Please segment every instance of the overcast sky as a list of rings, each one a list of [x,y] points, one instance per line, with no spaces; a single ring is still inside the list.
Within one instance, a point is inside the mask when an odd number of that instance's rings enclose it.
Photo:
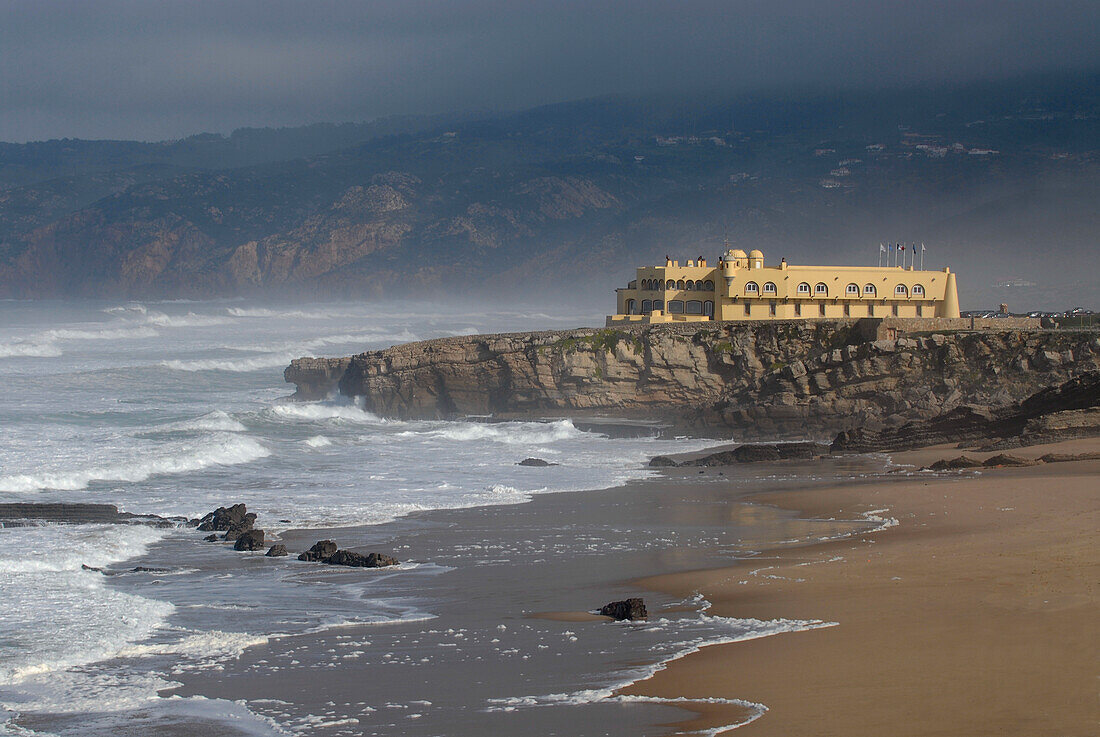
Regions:
[[[1029,72],[1100,69],[1100,0],[895,0],[582,1],[363,2],[256,0],[163,3],[152,0],[0,0],[0,140],[21,141],[60,137],[166,139],[204,131],[227,132],[239,126],[295,125],[313,122],[363,120],[390,114],[517,108],[601,94],[696,89],[742,90],[794,86],[842,87],[1001,78]]]

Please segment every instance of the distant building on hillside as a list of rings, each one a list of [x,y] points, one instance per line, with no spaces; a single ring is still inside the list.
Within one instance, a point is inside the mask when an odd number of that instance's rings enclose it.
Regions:
[[[681,263],[668,258],[663,266],[637,267],[635,280],[626,287],[617,289],[617,313],[607,318],[607,325],[631,322],[654,323],[723,320],[759,320],[882,317],[922,318],[960,316],[955,274],[945,267],[942,271],[925,271],[903,266],[871,267],[804,266],[788,264],[784,259],[776,266],[765,266],[762,251],[733,249],[720,256],[718,266],[710,266],[703,257]]]

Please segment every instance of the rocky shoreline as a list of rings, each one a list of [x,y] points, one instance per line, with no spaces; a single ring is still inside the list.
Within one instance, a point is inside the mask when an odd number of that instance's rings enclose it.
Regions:
[[[913,333],[879,319],[664,325],[452,337],[406,344],[344,358],[303,358],[294,360],[284,372],[285,381],[296,384],[298,399],[320,399],[334,392],[360,399],[368,411],[405,420],[487,415],[504,418],[609,416],[656,420],[709,433],[743,438],[828,436],[857,428],[876,434],[948,414],[966,405],[993,413],[1011,407],[1035,393],[1100,368],[1100,335],[1096,331],[1026,330],[1019,329]]]

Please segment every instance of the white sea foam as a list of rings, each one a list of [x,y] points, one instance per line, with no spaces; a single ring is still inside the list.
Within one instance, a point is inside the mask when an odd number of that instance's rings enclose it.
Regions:
[[[411,430],[399,434],[403,436],[417,436],[463,442],[478,442],[489,441],[512,445],[538,445],[584,437],[585,433],[579,430],[568,419],[549,423],[527,422],[487,423],[469,422],[449,423],[445,426],[427,430]]]
[[[708,646],[743,641],[785,633],[835,626],[836,623],[813,620],[791,620],[787,619],[765,620],[719,617],[702,614],[697,618],[672,620],[665,618],[653,620],[642,626],[645,631],[666,631],[669,635],[688,634],[690,638],[673,644],[673,653],[650,666],[635,668],[622,674],[618,680],[604,687],[534,696],[495,698],[488,701],[487,711],[513,711],[518,708],[547,706],[591,704],[600,702],[694,703],[721,703],[741,706],[749,710],[748,718],[737,723],[723,726],[701,733],[715,735],[730,731],[759,718],[768,708],[764,705],[738,699],[693,699],[688,697],[666,698],[639,696],[627,696],[620,693],[626,687],[648,679],[671,663]],[[631,623],[623,623],[623,626],[638,626]],[[710,604],[704,601],[704,608]]]
[[[241,308],[231,307],[226,309],[230,316],[248,318],[269,318],[312,319],[320,320],[338,318],[349,318],[361,316],[341,310],[278,310],[266,308]]]
[[[319,448],[331,446],[333,443],[328,437],[321,435],[315,435],[303,441],[304,444],[313,448]]]
[[[7,343],[0,343],[0,358],[17,357],[58,357],[64,354],[61,348],[52,343],[42,343],[30,341],[16,341]]]
[[[387,422],[378,416],[353,405],[322,403],[288,403],[275,404],[264,412],[269,416],[281,420],[316,422],[333,421],[360,424],[383,424]]]
[[[205,359],[183,360],[174,359],[162,361],[160,365],[173,370],[188,372],[211,371],[223,371],[237,373],[251,372],[280,367],[284,367],[296,356],[290,352],[279,354],[267,354],[246,358],[222,359]]]
[[[157,431],[200,431],[223,432],[244,432],[248,429],[240,422],[222,410],[215,410],[197,418],[167,424],[156,428]]]
[[[0,610],[0,630],[7,635],[0,643],[0,685],[16,683],[32,676],[103,660],[153,633],[175,609],[171,604],[139,597],[106,587],[101,573],[82,570],[81,564],[103,567],[137,556],[168,533],[162,529],[116,525],[85,525],[12,528],[0,530],[0,575],[6,602]],[[51,625],[44,629],[38,624],[46,611]]]
[[[155,475],[191,472],[219,465],[234,465],[252,462],[270,455],[268,448],[254,438],[226,433],[220,433],[199,440],[173,443],[160,446],[152,453],[72,470],[48,471],[26,474],[17,474],[0,477],[0,492],[30,492],[48,489],[63,490],[77,490],[86,488],[93,481],[111,481],[140,482]]]
[[[158,312],[150,312],[144,316],[145,322],[154,326],[179,328],[188,327],[205,327],[232,324],[233,320],[224,316],[206,315],[201,315],[191,312],[181,316],[173,316]]]

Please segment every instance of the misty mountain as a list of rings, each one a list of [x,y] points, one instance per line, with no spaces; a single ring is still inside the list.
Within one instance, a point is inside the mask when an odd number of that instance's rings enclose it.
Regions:
[[[1100,292],[1091,268],[1098,227],[1100,124],[1096,78],[1061,77],[943,89],[716,98],[604,97],[476,118],[395,119],[369,124],[247,131],[161,143],[74,141],[0,145],[0,295],[17,297],[98,296],[348,295],[404,298],[424,294],[518,296],[537,290],[566,299],[592,294],[605,296],[632,276],[634,265],[657,262],[667,254],[716,256],[726,242],[797,262],[876,264],[879,241],[924,241],[928,268],[949,265],[958,272],[964,308],[1008,301],[1014,307],[1095,306]]]

